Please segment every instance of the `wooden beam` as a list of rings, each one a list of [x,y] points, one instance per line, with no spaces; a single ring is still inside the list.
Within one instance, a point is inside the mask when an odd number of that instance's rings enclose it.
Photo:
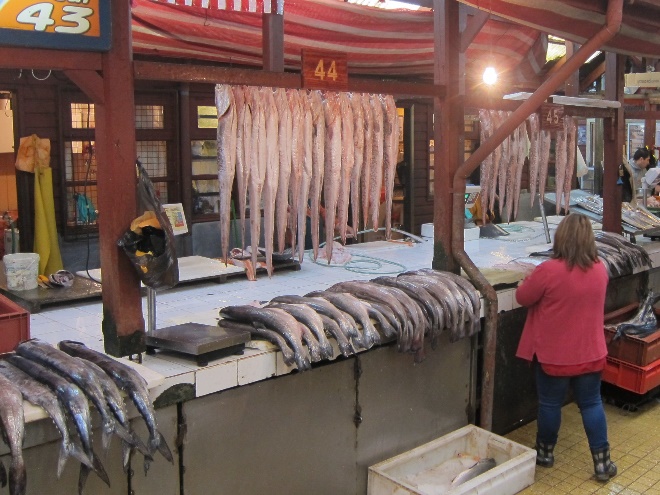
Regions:
[[[489,13],[485,11],[478,11],[474,16],[468,16],[467,24],[465,30],[460,35],[460,53],[464,53],[490,17]]]
[[[284,28],[283,15],[275,13],[268,14],[262,14],[262,41],[263,63],[263,70],[274,72],[284,72]]]
[[[604,74],[606,69],[606,64],[604,60],[603,62],[596,67],[586,76],[580,81],[580,92],[584,92],[595,80],[599,78]]]
[[[299,73],[282,73],[248,69],[240,69],[200,65],[193,65],[144,61],[135,61],[133,65],[136,80],[167,81],[214,84],[219,83],[290,88],[295,89],[301,89],[301,78]],[[375,92],[392,94],[396,96],[433,97],[443,98],[445,94],[445,88],[434,84],[355,77],[349,75],[348,82],[348,90],[359,92]]]
[[[636,110],[634,111],[625,111],[624,113],[625,119],[633,119],[654,120],[660,120],[660,111],[656,110]]]
[[[567,78],[564,84],[564,92],[566,96],[575,97],[579,96],[580,90],[579,71],[575,71]],[[566,58],[571,58],[576,50],[581,46],[567,40],[565,43],[566,53]]]
[[[25,69],[54,70],[79,69],[84,68],[88,70],[100,70],[102,66],[101,53],[85,52],[78,52],[59,50],[54,50],[31,48],[16,48],[0,47],[0,69]]]
[[[96,71],[90,70],[65,70],[64,74],[75,84],[96,104],[100,104],[104,103],[105,96],[104,93],[104,84],[103,79]]]
[[[624,112],[623,107],[615,109],[613,118],[604,119],[604,156],[603,189],[604,206],[603,217],[603,230],[616,233],[621,233],[621,209],[622,187],[617,184],[619,177],[619,168],[623,159],[624,133]],[[623,102],[625,56],[607,52],[605,57],[606,63],[606,73],[605,96],[607,100]]]
[[[104,103],[96,105],[96,128],[95,137],[98,162],[104,164],[97,171],[99,218],[99,236],[100,258],[103,281],[102,293],[103,313],[102,325],[105,351],[115,357],[141,353],[146,350],[139,277],[127,255],[116,245],[117,241],[129,227],[132,220],[137,216],[135,119],[130,2],[115,1],[111,3],[112,21],[112,49],[103,55],[103,79]]]

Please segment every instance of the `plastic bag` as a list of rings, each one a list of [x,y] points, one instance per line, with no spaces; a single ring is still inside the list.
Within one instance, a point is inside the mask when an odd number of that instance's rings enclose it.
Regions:
[[[166,289],[175,286],[179,280],[179,274],[178,263],[174,245],[174,236],[168,217],[162,210],[162,206],[156,195],[153,185],[144,168],[137,161],[138,177],[137,191],[139,205],[144,213],[133,221],[130,227],[117,242],[127,255],[133,264],[143,284],[153,289]]]

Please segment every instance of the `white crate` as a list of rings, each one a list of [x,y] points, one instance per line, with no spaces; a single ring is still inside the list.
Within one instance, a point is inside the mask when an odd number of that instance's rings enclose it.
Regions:
[[[368,474],[368,495],[512,495],[529,486],[534,482],[535,461],[536,454],[534,450],[472,425],[468,425],[435,440],[370,467]],[[452,487],[451,482],[465,467],[465,463],[461,464],[461,459],[472,459],[468,466],[476,459],[490,457],[495,460],[497,466],[464,483]]]

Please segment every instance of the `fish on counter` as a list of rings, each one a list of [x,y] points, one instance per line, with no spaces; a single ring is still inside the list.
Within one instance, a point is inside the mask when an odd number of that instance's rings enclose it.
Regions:
[[[24,437],[24,424],[23,397],[21,391],[15,383],[0,373],[0,424],[4,438],[9,448],[11,456],[11,462],[9,470],[9,489],[10,495],[22,495],[26,493],[27,477],[25,462],[23,456],[22,446]]]
[[[237,321],[221,317],[218,321],[218,327],[233,331],[249,331],[252,337],[267,341],[278,347],[282,355],[284,363],[288,366],[293,366],[295,363],[295,357],[293,351],[285,339],[278,333],[261,326]]]
[[[134,369],[127,365],[102,353],[93,350],[79,342],[65,340],[57,344],[60,350],[72,356],[85,359],[99,366],[131,400],[146,424],[149,434],[147,445],[151,455],[157,451],[169,462],[173,462],[173,457],[170,449],[165,439],[158,429],[155,412],[149,393],[145,379]]]
[[[7,361],[0,361],[0,374],[7,378],[19,388],[25,400],[36,406],[43,408],[52,420],[61,436],[61,445],[57,468],[57,477],[60,477],[67,460],[71,456],[92,469],[94,464],[70,436],[64,411],[55,393],[49,388]]]
[[[265,307],[279,308],[290,314],[313,333],[320,346],[321,354],[327,359],[332,359],[334,352],[332,346],[327,338],[324,329],[324,324],[319,314],[311,308],[303,304],[292,304],[272,302]]]
[[[452,481],[451,486],[455,487],[473,479],[482,474],[497,466],[496,461],[492,458],[484,458],[477,461],[474,465],[458,474]]]

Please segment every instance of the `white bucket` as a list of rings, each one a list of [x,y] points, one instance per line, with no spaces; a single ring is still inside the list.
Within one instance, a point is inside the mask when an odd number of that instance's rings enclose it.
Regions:
[[[13,254],[6,254],[3,258],[7,282],[7,288],[10,290],[25,290],[36,289],[37,285],[40,259],[39,254],[35,253],[17,253]]]

